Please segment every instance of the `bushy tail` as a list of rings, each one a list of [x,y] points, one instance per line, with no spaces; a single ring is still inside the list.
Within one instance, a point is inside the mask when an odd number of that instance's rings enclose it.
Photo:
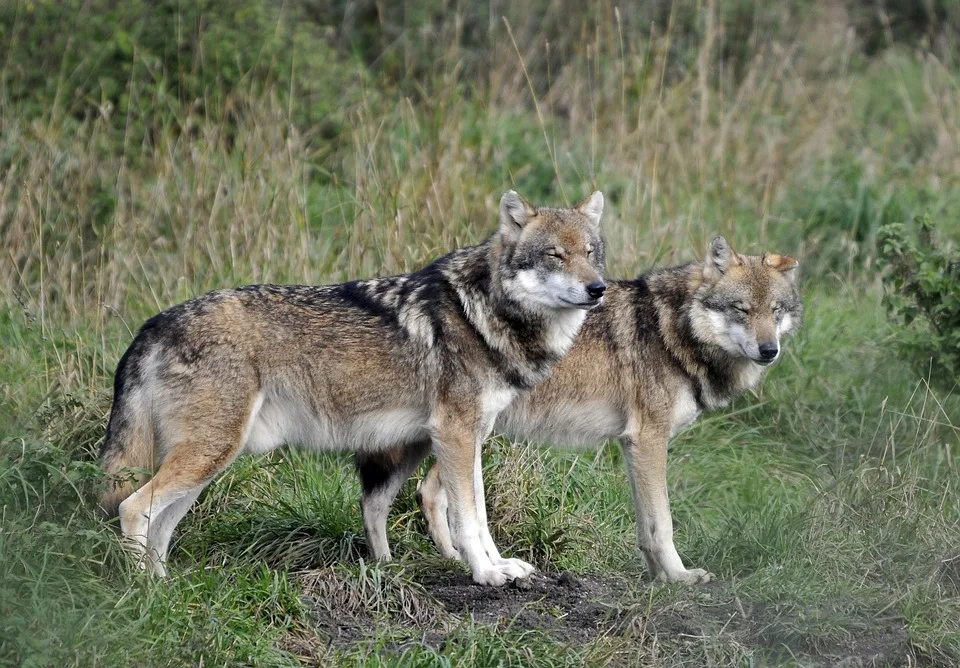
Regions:
[[[115,377],[114,400],[107,429],[107,433],[101,452],[101,467],[107,476],[106,488],[100,497],[100,508],[107,518],[116,517],[119,505],[143,483],[148,474],[142,471],[125,472],[124,469],[144,469],[153,472],[158,464],[155,458],[151,419],[143,400],[143,387],[129,360],[132,352],[128,351],[120,361]]]

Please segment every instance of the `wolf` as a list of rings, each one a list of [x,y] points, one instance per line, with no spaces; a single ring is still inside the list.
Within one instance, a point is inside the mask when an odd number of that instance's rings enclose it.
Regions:
[[[637,523],[637,543],[657,581],[706,582],[714,576],[704,569],[685,567],[675,547],[666,479],[668,441],[678,432],[691,424],[701,412],[719,408],[757,385],[766,371],[781,355],[783,340],[801,326],[803,308],[797,282],[798,261],[777,253],[749,256],[737,254],[722,236],[712,240],[703,260],[680,266],[652,270],[633,280],[609,281],[604,304],[590,312],[571,350],[544,382],[517,398],[499,415],[494,428],[509,438],[572,446],[597,446],[614,437],[620,441],[632,487]],[[458,538],[448,530],[448,492],[443,469],[434,465],[420,483],[417,495],[432,538],[443,556],[460,558]],[[365,496],[384,488],[395,490],[394,476],[408,475],[394,464],[405,452],[403,447],[357,457]],[[385,517],[377,516],[384,524],[367,529],[380,537],[375,546],[385,543]]]
[[[496,585],[531,574],[533,567],[521,559],[503,559],[488,534],[479,449],[499,412],[520,394],[544,380],[569,349],[588,311],[604,301],[604,244],[599,230],[604,198],[598,191],[573,208],[535,208],[511,189],[501,197],[498,230],[482,244],[454,251],[414,273],[324,286],[256,285],[212,292],[165,310],[144,323],[118,365],[114,382],[114,398],[101,458],[111,484],[100,499],[105,512],[119,514],[122,534],[145,566],[163,575],[172,531],[206,485],[241,453],[264,453],[284,444],[368,454],[400,445],[405,449],[395,468],[405,479],[428,451],[435,454],[444,479],[450,508],[450,531],[477,584]],[[130,468],[151,471],[150,480],[119,481]],[[370,517],[379,517],[378,498],[371,497],[363,508]],[[390,557],[386,542],[371,544],[378,557]]]

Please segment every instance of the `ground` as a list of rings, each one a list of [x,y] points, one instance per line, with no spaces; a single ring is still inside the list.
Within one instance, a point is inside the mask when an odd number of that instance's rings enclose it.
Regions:
[[[822,600],[817,608],[799,608],[791,603],[777,604],[754,603],[737,595],[730,584],[720,581],[677,591],[668,605],[655,605],[660,585],[626,581],[623,577],[564,572],[557,574],[535,574],[531,579],[501,588],[477,587],[465,573],[430,575],[417,580],[421,586],[419,604],[398,614],[393,622],[417,624],[423,631],[419,637],[384,648],[400,657],[415,642],[442,653],[450,630],[458,628],[465,620],[521,635],[526,631],[539,631],[562,646],[577,650],[602,638],[631,638],[649,652],[649,660],[703,643],[742,648],[763,663],[795,662],[807,666],[903,666],[916,656],[910,645],[905,620],[895,614],[862,608],[840,612],[852,602]],[[347,648],[375,633],[376,620],[363,610],[331,610],[328,602],[318,602],[313,592],[325,577],[337,577],[335,572],[320,573],[308,571],[298,574],[317,634],[328,642],[317,645],[291,634],[287,648],[308,662],[322,660],[332,646]],[[801,631],[805,619],[831,617],[842,631],[839,640],[825,640],[814,633]],[[630,651],[611,652],[612,663],[630,664]]]

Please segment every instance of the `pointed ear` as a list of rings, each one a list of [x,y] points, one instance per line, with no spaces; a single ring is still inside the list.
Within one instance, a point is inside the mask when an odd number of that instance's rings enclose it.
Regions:
[[[599,191],[595,191],[587,198],[574,207],[586,216],[595,226],[599,227],[604,205],[604,199],[603,194]]]
[[[762,257],[762,261],[764,265],[780,272],[791,282],[796,283],[799,263],[796,259],[786,256],[774,253],[764,253]]]
[[[703,277],[706,282],[715,282],[733,266],[739,265],[740,262],[735,253],[723,236],[717,236],[711,242],[704,261]]]
[[[512,189],[503,194],[500,203],[500,231],[503,236],[514,241],[532,217],[537,216],[537,211]]]

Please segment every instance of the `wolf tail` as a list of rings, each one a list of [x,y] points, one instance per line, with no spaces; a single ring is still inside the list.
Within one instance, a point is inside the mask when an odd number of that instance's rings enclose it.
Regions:
[[[145,472],[132,472],[127,476],[121,475],[125,468],[154,470],[158,463],[155,456],[152,423],[149,408],[146,402],[141,371],[143,356],[142,346],[135,340],[118,364],[114,382],[114,400],[101,453],[101,467],[107,477],[106,488],[100,495],[100,508],[105,517],[110,518],[118,514],[119,505],[139,487],[147,476]]]

